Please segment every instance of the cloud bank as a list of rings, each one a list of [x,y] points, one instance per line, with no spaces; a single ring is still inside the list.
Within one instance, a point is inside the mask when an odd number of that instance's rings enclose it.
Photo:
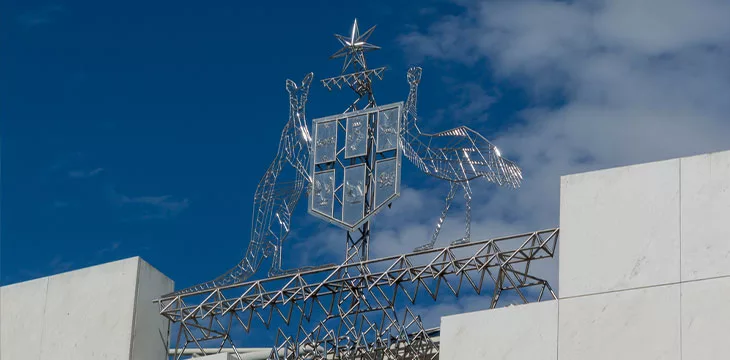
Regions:
[[[524,169],[525,186],[517,192],[497,191],[482,206],[486,209],[509,209],[502,219],[491,217],[498,227],[534,229],[558,225],[559,176],[584,171],[730,149],[730,100],[730,23],[721,15],[730,13],[730,2],[709,0],[607,1],[496,1],[463,3],[461,14],[444,16],[424,29],[404,35],[400,39],[407,51],[421,59],[461,63],[480,73],[491,72],[494,81],[519,86],[529,94],[532,106],[520,111],[521,122],[509,127],[494,140],[508,156],[516,159]],[[425,74],[422,87],[429,85]],[[518,220],[505,222],[505,216]]]
[[[727,116],[730,105],[726,98],[730,85],[730,25],[722,14],[730,13],[730,2],[703,0],[642,1],[612,0],[608,1],[497,1],[467,3],[461,15],[444,17],[423,30],[404,35],[400,40],[410,53],[420,57],[471,65],[475,71],[492,71],[495,81],[507,81],[520,86],[530,94],[533,106],[522,111],[525,123],[511,128],[495,140],[524,166],[528,183],[542,182],[546,174],[554,184],[556,174],[649,161],[730,148],[727,136],[730,125]]]
[[[501,83],[519,87],[529,95],[529,107],[518,110],[518,121],[491,138],[509,158],[517,161],[523,168],[526,182],[518,192],[475,184],[473,234],[478,238],[537,230],[559,226],[559,177],[567,174],[730,149],[730,24],[724,14],[730,14],[730,3],[722,0],[704,0],[468,1],[457,1],[460,12],[439,17],[432,23],[400,37],[401,44],[414,61],[426,64],[421,87],[438,86],[436,74],[430,80],[428,64],[458,65],[468,67],[473,74],[461,80],[466,86],[464,92],[486,94]],[[375,220],[371,256],[376,257],[407,251],[428,240],[441,207],[447,188],[427,182],[404,190],[401,198]],[[317,236],[321,253],[334,252],[341,256],[342,231],[328,229]],[[463,234],[462,208],[453,209],[439,244],[443,245]],[[459,104],[466,110],[475,109],[488,113],[494,97],[474,96],[476,102]],[[545,278],[557,286],[557,267],[553,265],[540,268]],[[444,311],[474,310],[468,302],[461,305],[445,304]],[[473,78],[481,78],[486,73],[490,79],[475,89]],[[455,112],[448,104],[443,104],[450,114]],[[429,314],[442,311],[437,308],[429,310]],[[436,111],[436,119],[445,113]],[[403,171],[413,171],[406,164]]]

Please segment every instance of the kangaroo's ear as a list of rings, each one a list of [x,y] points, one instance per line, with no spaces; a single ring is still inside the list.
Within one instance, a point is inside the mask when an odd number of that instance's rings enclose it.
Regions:
[[[302,89],[309,88],[310,85],[313,79],[314,74],[312,73],[314,72],[311,72],[307,74],[302,81],[302,85],[301,87]]]
[[[291,80],[287,79],[286,82],[286,88],[290,95],[294,96],[296,93],[298,89],[296,83]]]

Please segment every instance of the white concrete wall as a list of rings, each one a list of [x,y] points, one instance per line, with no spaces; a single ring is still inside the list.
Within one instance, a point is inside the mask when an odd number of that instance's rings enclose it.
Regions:
[[[679,282],[680,250],[680,189],[680,160],[670,160],[654,163],[637,165],[574,175],[566,176],[561,179],[560,234],[558,245],[560,249],[559,276],[561,297],[569,297]]]
[[[140,260],[137,278],[138,279],[135,303],[134,328],[132,335],[131,359],[166,359],[169,345],[168,332],[170,322],[159,314],[159,306],[152,301],[163,295],[174,291],[174,282],[142,259]]]
[[[460,314],[451,316],[443,317],[441,323],[441,341],[439,358],[443,360],[452,359],[485,359],[518,360],[530,359],[551,360],[557,359],[558,322],[557,311],[558,301],[549,301],[534,304],[513,306],[491,310]]]
[[[234,354],[224,353],[218,353],[220,354],[209,355],[200,357],[196,360],[238,360],[236,355]]]
[[[560,360],[584,360],[649,359],[680,360],[680,288],[677,284],[597,294],[583,297],[563,298],[559,301],[559,334],[558,355]]]
[[[48,277],[34,280],[8,286],[0,287],[0,360],[23,359],[35,360],[41,358],[41,341],[43,333],[43,326],[45,314],[46,293],[49,281]]]
[[[560,298],[555,305],[533,304],[442,318],[441,342],[443,359],[482,358],[512,359],[515,352],[534,354],[543,349],[544,355],[531,358],[554,359],[553,348],[559,360],[610,359],[717,360],[730,359],[727,343],[730,338],[730,199],[730,151],[566,176],[561,179],[560,232]],[[515,341],[537,329],[542,334],[519,344]],[[491,323],[503,331],[484,330]],[[545,326],[554,326],[555,337]],[[490,349],[489,358],[481,349]]]
[[[682,261],[681,276],[683,281],[707,279],[714,277],[730,276],[730,151],[685,158],[681,160],[681,253]]]
[[[174,283],[138,257],[123,260],[12,285],[0,288],[0,360],[69,359],[118,359],[143,360],[166,359],[166,341],[168,325],[158,313],[157,305],[152,302],[153,298],[173,290]]]

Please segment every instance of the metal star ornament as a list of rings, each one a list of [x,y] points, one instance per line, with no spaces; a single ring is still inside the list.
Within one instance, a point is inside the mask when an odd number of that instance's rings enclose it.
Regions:
[[[356,18],[355,20],[349,37],[337,34],[335,36],[343,46],[343,47],[330,57],[330,59],[345,57],[342,73],[344,74],[348,67],[354,64],[356,68],[355,71],[360,71],[367,70],[364,54],[364,52],[381,49],[380,47],[366,42],[376,27],[374,26],[369,29],[361,35]],[[360,69],[356,69],[359,64]]]

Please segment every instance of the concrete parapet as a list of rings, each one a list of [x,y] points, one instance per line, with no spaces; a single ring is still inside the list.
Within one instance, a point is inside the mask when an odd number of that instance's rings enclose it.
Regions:
[[[726,151],[690,157],[681,159],[681,263],[682,269],[681,276],[683,281],[705,279],[723,276],[730,276],[730,151]]]
[[[730,334],[730,225],[730,151],[565,176],[561,180],[559,260],[560,298],[553,306],[540,303],[452,316],[442,318],[441,342],[443,359],[471,358],[476,359],[510,359],[516,352],[525,358],[572,360],[597,359],[719,360],[728,358],[726,344]],[[553,324],[547,319],[557,319]],[[541,348],[543,353],[534,355]]]
[[[560,229],[559,292],[561,298],[679,282],[680,278],[680,175],[680,159],[624,167],[566,176],[561,179]]]
[[[508,360],[539,359],[552,360],[557,359],[557,313],[558,301],[548,301],[539,303],[513,306],[491,310],[454,315],[442,318],[440,338],[441,343],[439,359],[497,359]]]
[[[105,359],[162,360],[167,358],[168,323],[159,314],[153,299],[174,289],[174,282],[138,257],[127,259],[7,286],[0,288],[0,359],[5,360],[61,359],[90,360]]]

